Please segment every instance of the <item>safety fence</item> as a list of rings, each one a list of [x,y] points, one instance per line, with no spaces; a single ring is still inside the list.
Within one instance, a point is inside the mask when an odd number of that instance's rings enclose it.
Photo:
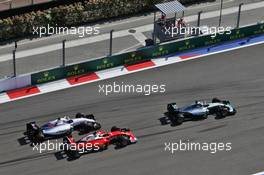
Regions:
[[[44,83],[61,79],[69,77],[88,73],[102,70],[119,66],[125,65],[129,65],[147,61],[151,59],[188,50],[195,49],[201,47],[218,44],[222,42],[234,40],[256,35],[264,33],[264,23],[253,25],[244,27],[237,29],[232,30],[231,34],[217,34],[214,38],[210,35],[206,35],[197,37],[193,37],[179,41],[158,45],[137,50],[137,51],[125,53],[119,55],[115,55],[110,57],[105,57],[89,61],[71,65],[64,67],[60,67],[32,74],[31,77],[31,84],[34,85]]]
[[[85,74],[116,67],[119,66],[123,66],[135,64],[142,62],[148,61],[152,59],[189,50],[190,50],[207,46],[212,46],[220,44],[220,43],[244,38],[252,37],[256,35],[264,34],[264,23],[259,23],[259,24],[247,26],[240,28],[232,30],[230,34],[218,34],[214,37],[211,35],[205,35],[197,36],[181,40],[148,47],[140,49],[136,51],[100,58],[92,60],[70,65],[63,67],[59,67],[25,75],[21,75],[16,77],[0,81],[0,92],[15,89],[54,81],[66,78]]]

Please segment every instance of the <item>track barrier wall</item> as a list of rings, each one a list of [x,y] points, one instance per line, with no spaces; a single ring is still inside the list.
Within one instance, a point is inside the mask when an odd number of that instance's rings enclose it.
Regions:
[[[9,90],[16,89],[24,87],[31,86],[31,75],[29,74],[27,75],[18,75],[20,76],[10,78],[0,81],[0,92]]]

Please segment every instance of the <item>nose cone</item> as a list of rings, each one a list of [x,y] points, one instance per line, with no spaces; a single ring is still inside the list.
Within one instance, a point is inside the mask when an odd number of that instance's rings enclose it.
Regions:
[[[135,143],[139,140],[135,137],[131,137],[130,140],[131,143]]]

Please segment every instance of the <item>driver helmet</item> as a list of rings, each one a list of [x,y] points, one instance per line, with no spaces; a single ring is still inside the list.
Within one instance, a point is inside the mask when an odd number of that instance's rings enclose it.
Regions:
[[[200,101],[197,101],[196,99],[195,104],[199,105],[203,105],[204,104]]]
[[[63,118],[69,120],[70,118],[70,117],[65,115]]]

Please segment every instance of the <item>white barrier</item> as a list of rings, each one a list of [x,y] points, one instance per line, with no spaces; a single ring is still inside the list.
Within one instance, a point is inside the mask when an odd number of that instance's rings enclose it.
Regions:
[[[21,88],[28,86],[32,85],[31,84],[31,76],[30,74],[28,75],[23,75],[15,77],[9,78],[4,80],[0,80],[0,92],[16,89]]]

